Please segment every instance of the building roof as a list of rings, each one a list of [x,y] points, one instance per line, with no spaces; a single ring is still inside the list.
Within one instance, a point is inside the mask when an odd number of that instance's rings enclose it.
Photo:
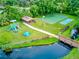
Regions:
[[[31,17],[25,16],[21,18],[23,19],[21,20],[27,21],[31,21],[33,19]]]
[[[2,5],[0,5],[0,8],[4,8],[4,6]]]
[[[16,20],[12,20],[9,22],[16,22]]]
[[[3,10],[0,10],[0,14],[4,12]]]

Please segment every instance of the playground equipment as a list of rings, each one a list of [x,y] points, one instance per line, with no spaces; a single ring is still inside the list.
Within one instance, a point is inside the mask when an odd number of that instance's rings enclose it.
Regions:
[[[30,36],[30,33],[29,32],[25,32],[24,31],[23,36]]]
[[[9,30],[14,31],[16,31],[17,33],[19,26],[18,24],[11,24],[9,28]]]

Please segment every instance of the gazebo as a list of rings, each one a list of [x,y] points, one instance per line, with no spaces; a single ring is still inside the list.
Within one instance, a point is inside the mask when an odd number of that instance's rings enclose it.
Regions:
[[[23,16],[25,17],[22,17],[22,20],[27,23],[31,23],[36,21],[32,19],[34,18],[32,18],[27,16]]]

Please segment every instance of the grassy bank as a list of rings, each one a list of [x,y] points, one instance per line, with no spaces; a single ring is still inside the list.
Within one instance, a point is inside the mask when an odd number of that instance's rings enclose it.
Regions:
[[[72,49],[72,50],[68,55],[61,59],[79,59],[79,49],[77,48],[76,48]]]
[[[32,42],[28,42],[30,43],[26,42],[22,43],[23,44],[18,44],[12,45],[13,48],[17,48],[26,47],[39,46],[46,45],[50,45],[55,43],[59,41],[55,38],[48,38],[46,39],[36,40]]]

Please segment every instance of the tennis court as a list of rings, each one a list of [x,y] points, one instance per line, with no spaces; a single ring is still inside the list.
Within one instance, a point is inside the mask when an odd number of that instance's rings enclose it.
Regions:
[[[62,19],[67,19],[67,16],[66,16],[62,14],[55,14],[51,15],[47,15],[44,17],[43,17],[39,19],[45,22],[50,24],[54,24],[54,23],[64,20]]]

